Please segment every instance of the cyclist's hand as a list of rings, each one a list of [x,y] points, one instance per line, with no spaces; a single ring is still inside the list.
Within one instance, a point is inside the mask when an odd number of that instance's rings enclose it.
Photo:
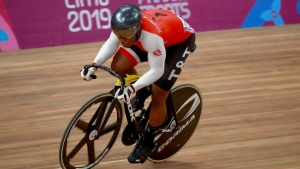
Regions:
[[[124,90],[123,94],[119,95],[120,89],[118,89],[115,95],[115,97],[117,97],[120,102],[130,103],[132,94],[135,93],[135,90],[133,86],[131,84],[130,86],[126,86],[124,89]]]
[[[84,74],[84,69],[85,71],[84,67],[80,72],[82,80],[83,79],[88,81],[92,79],[92,77],[91,76],[95,74],[96,68],[94,67],[90,67],[87,72],[88,73]]]

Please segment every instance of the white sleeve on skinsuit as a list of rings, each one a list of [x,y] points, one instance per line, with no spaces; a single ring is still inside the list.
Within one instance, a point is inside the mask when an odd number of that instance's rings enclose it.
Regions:
[[[108,59],[118,50],[120,42],[119,41],[116,35],[115,35],[111,32],[110,36],[102,46],[99,51],[94,60],[94,62],[98,64],[99,65],[101,65]]]
[[[143,36],[145,37],[141,37],[143,42],[142,43],[145,50],[148,51],[148,62],[150,66],[150,70],[148,71],[133,84],[134,87],[136,91],[148,85],[152,84],[156,81],[163,75],[164,71],[164,67],[165,63],[166,53],[163,40],[160,36],[147,32],[143,32]]]

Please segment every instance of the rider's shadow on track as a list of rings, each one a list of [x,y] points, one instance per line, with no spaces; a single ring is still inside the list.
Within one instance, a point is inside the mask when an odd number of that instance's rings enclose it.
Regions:
[[[169,160],[171,161],[167,161],[160,163],[152,163],[151,165],[147,165],[144,169],[174,169],[178,168],[183,169],[197,169],[197,168],[199,169],[196,164],[194,166],[193,163],[189,162],[175,161]]]
[[[206,168],[213,169],[223,169],[223,167],[218,165],[214,165],[213,163],[209,162],[205,162],[204,159],[196,159],[197,157],[195,156],[195,161],[190,162],[178,161],[171,161],[173,160],[163,162],[161,163],[153,163],[149,165],[143,166],[146,166],[141,168],[145,169],[208,169]]]

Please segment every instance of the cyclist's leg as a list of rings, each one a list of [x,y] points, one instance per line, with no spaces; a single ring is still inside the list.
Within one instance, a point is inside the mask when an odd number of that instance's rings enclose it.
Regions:
[[[117,72],[121,74],[128,74],[132,75],[133,74],[137,74],[137,72],[135,68],[134,67],[138,64],[142,62],[147,61],[147,53],[141,50],[136,46],[134,44],[134,46],[130,48],[126,48],[120,47],[119,49],[114,56],[111,64],[111,68]]]
[[[167,53],[165,65],[165,70],[163,76],[152,85],[152,106],[150,112],[150,119],[148,127],[146,131],[145,139],[139,148],[128,158],[129,162],[134,163],[142,163],[148,158],[151,153],[155,148],[155,144],[156,144],[154,139],[158,132],[158,130],[163,123],[167,113],[165,101],[166,101],[168,94],[170,90],[175,83],[178,77],[182,70],[185,61],[188,55],[193,49],[195,42],[195,36],[193,33],[188,39],[181,43],[170,47],[166,48]]]
[[[150,120],[149,122],[150,126],[155,127],[159,127],[163,124],[166,114],[167,109],[166,108],[165,102],[167,98],[168,94],[170,90],[173,86],[178,78],[181,72],[184,65],[185,61],[189,54],[192,49],[193,49],[195,41],[195,36],[193,33],[188,39],[181,43],[170,47],[166,48],[167,57],[166,55],[165,70],[163,76],[158,80],[155,83],[152,88],[152,108],[150,114]]]
[[[162,125],[167,114],[167,110],[166,106],[165,101],[167,98],[169,93],[170,92],[163,89],[155,84],[153,84],[152,87],[152,106],[150,112],[150,118],[149,125],[153,127],[159,127]]]
[[[116,55],[115,55],[111,64],[111,68],[117,72],[121,74],[123,74],[136,75],[137,73],[136,69],[134,67],[130,61],[125,57],[124,56],[122,53],[116,53]]]
[[[139,63],[147,61],[147,52],[143,51],[136,46],[134,46],[130,48],[126,48],[120,47],[120,48],[116,53],[111,64],[111,68],[121,74],[137,74],[137,72],[134,67]],[[152,91],[145,87],[136,92],[136,96],[132,99],[132,104],[134,112],[135,110],[143,108],[143,106],[144,100],[148,97],[146,96],[152,94],[147,91]],[[131,130],[128,125],[126,125],[123,131],[122,136],[122,143],[127,146],[131,145],[135,143],[137,139],[132,135]],[[144,95],[148,92],[149,94]]]
[[[113,60],[112,63],[112,69],[122,74],[137,74],[137,72],[134,67],[135,66],[139,63],[148,61],[147,55],[148,57],[148,53],[142,50],[138,47],[135,44],[133,47],[129,48],[125,48],[121,47],[115,55]],[[132,100],[133,111],[135,112],[143,108],[144,106],[144,102],[151,94],[151,86],[147,86],[137,91],[136,95]]]

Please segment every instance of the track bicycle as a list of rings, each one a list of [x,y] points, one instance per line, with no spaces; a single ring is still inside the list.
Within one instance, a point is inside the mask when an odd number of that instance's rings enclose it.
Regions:
[[[120,93],[122,93],[125,86],[135,82],[141,75],[121,75],[109,68],[99,65],[87,65],[85,68],[86,72],[90,66],[107,71],[112,75],[118,79],[116,85],[110,92],[96,95],[88,101],[78,110],[70,121],[65,130],[61,140],[59,152],[59,158],[60,164],[63,169],[90,169],[96,166],[108,153],[112,148],[115,143],[120,131],[124,114],[127,120],[127,125],[130,129],[136,139],[136,148],[140,143],[140,141],[143,137],[143,133],[148,124],[151,105],[151,101],[146,109],[142,108],[139,115],[136,115],[132,108],[131,104],[122,103],[114,96],[116,91],[120,88]],[[155,149],[147,159],[154,163],[166,161],[180,151],[184,145],[188,142],[197,127],[200,117],[202,109],[202,98],[201,91],[195,86],[191,84],[183,84],[171,89],[170,93],[166,101],[167,111],[166,125],[160,129],[160,135]],[[94,74],[92,78],[97,78]]]

